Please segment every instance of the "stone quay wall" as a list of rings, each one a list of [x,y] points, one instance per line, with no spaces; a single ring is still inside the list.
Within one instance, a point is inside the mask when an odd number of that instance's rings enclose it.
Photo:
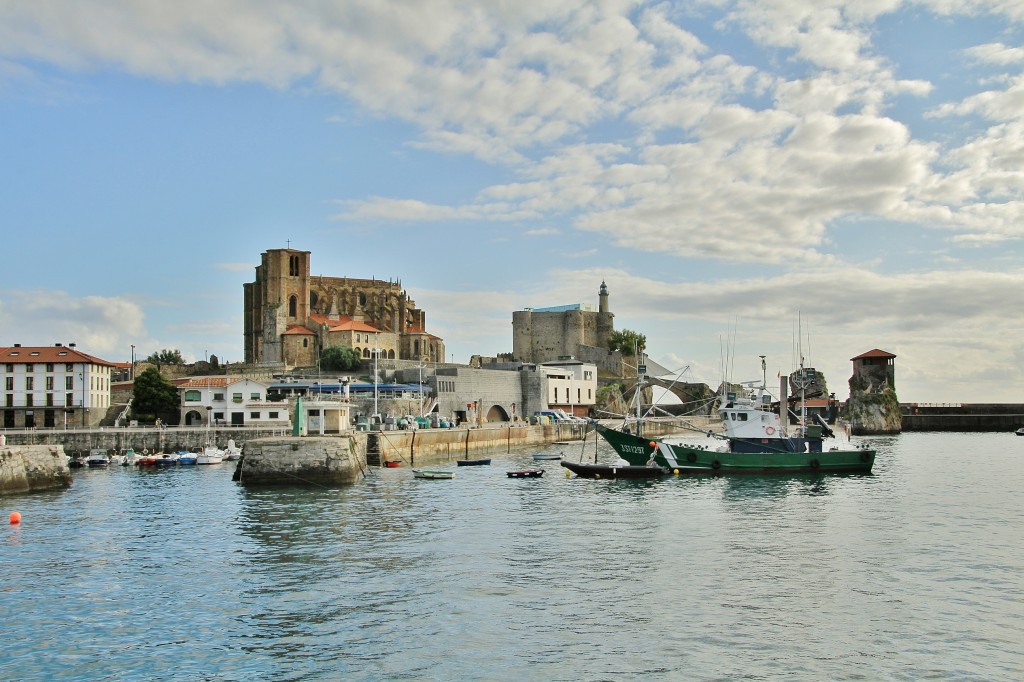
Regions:
[[[66,488],[71,485],[72,479],[63,449],[60,445],[50,446],[25,446],[8,444],[0,446],[0,495],[30,492],[59,488]]]
[[[7,444],[28,445],[60,445],[70,457],[85,456],[93,449],[104,449],[111,453],[120,453],[130,448],[138,452],[177,452],[183,450],[190,451],[209,443],[224,447],[229,439],[233,439],[238,447],[242,447],[247,441],[262,437],[287,435],[291,430],[279,428],[238,428],[172,427],[161,429],[150,427],[132,428],[82,429],[72,430],[46,429],[15,431],[7,431],[5,435]]]
[[[358,435],[376,437],[381,465],[385,461],[399,461],[411,466],[450,462],[485,454],[504,453],[535,446],[539,447],[558,442],[582,441],[585,437],[591,440],[599,438],[587,424],[549,424],[528,426],[507,425],[467,429],[427,429],[411,431],[387,431]],[[645,434],[652,436],[665,435],[678,432],[678,424],[649,422],[645,426]]]

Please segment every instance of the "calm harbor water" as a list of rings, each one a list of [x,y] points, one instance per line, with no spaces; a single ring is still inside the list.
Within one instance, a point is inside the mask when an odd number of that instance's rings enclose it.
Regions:
[[[567,479],[557,462],[534,462],[527,453],[494,455],[492,467],[460,467],[453,481],[414,480],[408,468],[376,470],[361,484],[339,489],[248,489],[230,481],[233,464],[152,471],[130,469],[78,470],[68,491],[0,498],[0,512],[20,511],[23,524],[0,529],[0,680],[448,680],[1021,679],[1024,660],[1024,439],[1011,434],[911,434],[866,440],[880,451],[871,476],[686,478],[636,482]],[[548,470],[542,479],[508,479],[504,471],[539,464]],[[579,444],[551,447],[578,459]]]

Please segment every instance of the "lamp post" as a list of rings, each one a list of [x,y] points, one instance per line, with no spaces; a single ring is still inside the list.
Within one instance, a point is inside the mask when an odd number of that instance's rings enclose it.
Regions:
[[[132,382],[134,382],[135,374],[135,346],[133,343],[131,346],[131,357],[130,380]]]
[[[374,340],[374,349],[373,353],[374,357],[374,416],[378,415],[378,358],[379,354],[378,343],[378,335],[375,333]]]
[[[419,390],[419,411],[418,416],[423,417],[423,393],[422,386],[423,388],[422,379],[423,379],[422,374],[423,367],[422,360],[422,356],[419,356],[420,365],[418,365],[419,375],[418,392]]]

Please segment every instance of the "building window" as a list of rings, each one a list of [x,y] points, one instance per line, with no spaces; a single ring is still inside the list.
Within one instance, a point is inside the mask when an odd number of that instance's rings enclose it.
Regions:
[[[25,382],[25,387],[26,391],[30,391],[34,390],[34,377],[26,377]]]
[[[72,390],[74,387],[73,383],[74,383],[74,376],[65,376],[65,390]]]
[[[297,296],[292,295],[289,299],[289,317],[293,318],[297,316]]]
[[[68,372],[72,372],[74,368],[72,363],[66,363],[65,366],[65,371]]]
[[[34,364],[32,363],[26,363],[25,366],[25,370],[27,373],[35,371],[34,370]]]
[[[8,407],[12,407],[14,406],[13,399],[13,394],[9,393],[7,394],[6,395],[6,406]]]
[[[240,403],[243,402],[243,394],[241,393],[233,393],[232,402],[236,403]]]
[[[54,388],[54,378],[51,376],[47,376],[45,379],[46,390],[51,392]]]
[[[268,416],[270,420],[271,419],[277,419],[278,417],[278,412],[269,412]]]
[[[69,407],[74,405],[73,404],[73,393],[67,393],[65,399],[65,406]]]
[[[29,407],[33,407],[34,405],[33,394],[26,394],[26,406]]]
[[[366,304],[366,297],[365,293],[359,291],[358,296],[358,302],[359,306],[365,306]]]
[[[250,412],[250,419],[254,420],[258,420],[260,417],[260,413],[258,412]]]
[[[47,393],[46,396],[46,406],[49,407],[53,407],[54,405],[54,401],[53,394],[51,393]]]
[[[187,390],[184,394],[184,398],[185,402],[199,402],[201,399],[201,391],[197,390]]]
[[[224,413],[222,412],[218,413],[216,411],[213,415],[214,420],[217,421],[223,421],[224,419]]]
[[[52,363],[46,363],[46,372],[53,372],[54,370],[54,364]]]
[[[222,393],[214,393],[213,398],[214,401],[223,401],[224,399],[224,394]]]
[[[6,390],[10,391],[14,390],[14,378],[9,376],[5,380],[5,386]]]
[[[303,346],[304,348],[308,347],[309,340],[306,338],[304,338],[303,341]]]
[[[589,389],[588,387],[588,400],[591,400],[592,398],[592,389]]]
[[[6,371],[9,372],[14,372],[14,364],[12,363],[7,363],[6,366]]]
[[[251,393],[250,396],[250,400],[252,401],[256,401],[260,400],[260,394],[258,393]]]

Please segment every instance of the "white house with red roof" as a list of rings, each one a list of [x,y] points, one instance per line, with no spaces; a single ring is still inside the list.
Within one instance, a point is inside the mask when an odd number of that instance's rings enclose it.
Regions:
[[[270,401],[267,396],[267,386],[260,382],[243,377],[212,376],[192,378],[178,385],[181,408],[180,426],[210,425],[253,426],[290,426],[289,401]]]
[[[0,347],[0,374],[4,386],[3,403],[3,428],[67,428],[96,426],[105,417],[111,405],[111,377],[116,364],[93,356],[78,350],[75,344],[57,344],[50,346],[36,347],[17,344],[11,347]]]

